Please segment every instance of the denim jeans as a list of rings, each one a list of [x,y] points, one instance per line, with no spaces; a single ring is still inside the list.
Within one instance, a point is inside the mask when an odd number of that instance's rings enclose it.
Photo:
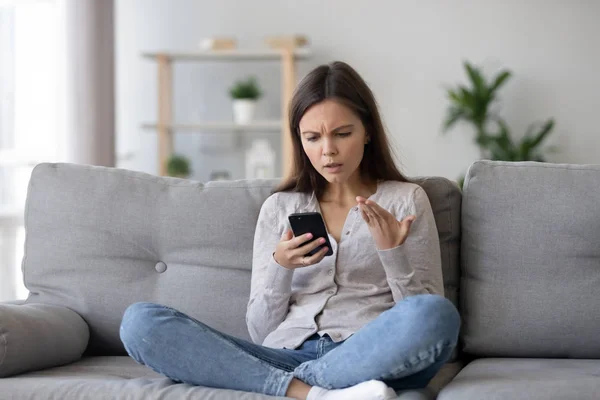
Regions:
[[[322,337],[316,334],[307,340],[297,349],[272,349],[224,334],[172,308],[152,303],[135,303],[126,309],[121,325],[120,337],[129,355],[138,362],[175,381],[210,387],[231,389],[285,397],[288,386],[294,377],[310,385],[331,389],[344,388],[372,379],[381,380],[396,390],[423,388],[447,361],[457,343],[460,321],[458,312],[452,303],[442,296],[425,294],[407,297],[366,325],[343,342],[335,343],[327,334]]]

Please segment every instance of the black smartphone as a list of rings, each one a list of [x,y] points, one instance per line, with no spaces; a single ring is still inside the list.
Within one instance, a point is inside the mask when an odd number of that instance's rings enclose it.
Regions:
[[[328,246],[328,252],[324,255],[329,256],[333,255],[333,251],[322,215],[318,212],[307,212],[303,213],[294,213],[289,215],[288,218],[293,232],[296,237],[310,232],[313,236],[313,239],[306,243],[309,243],[320,238],[324,238],[326,242],[308,253],[306,256],[311,256],[322,249],[324,246]]]

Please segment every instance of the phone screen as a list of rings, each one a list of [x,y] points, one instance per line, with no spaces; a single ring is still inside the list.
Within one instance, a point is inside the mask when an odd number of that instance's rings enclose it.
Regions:
[[[322,215],[317,212],[307,212],[305,213],[298,213],[290,214],[288,217],[293,233],[297,237],[306,233],[310,233],[314,236],[310,242],[322,237],[325,238],[326,242],[308,253],[307,256],[310,256],[321,250],[325,246],[329,247],[326,256],[334,255]]]

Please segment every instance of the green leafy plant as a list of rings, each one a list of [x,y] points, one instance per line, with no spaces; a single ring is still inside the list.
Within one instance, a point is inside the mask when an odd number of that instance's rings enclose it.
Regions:
[[[184,178],[189,176],[191,171],[190,168],[190,162],[185,156],[174,154],[168,159],[167,164],[167,175],[174,177],[179,177]]]
[[[262,96],[262,92],[259,86],[255,77],[250,77],[245,80],[239,80],[235,82],[233,86],[229,90],[230,96],[234,99],[247,99],[256,100]]]
[[[475,132],[474,142],[480,148],[482,157],[493,160],[514,161],[545,161],[544,153],[557,150],[553,147],[541,148],[543,143],[554,127],[554,120],[550,119],[541,124],[531,124],[524,135],[518,140],[513,137],[505,121],[498,115],[492,111],[491,107],[497,100],[499,90],[513,74],[508,70],[501,71],[489,81],[485,78],[480,69],[465,61],[464,66],[469,85],[458,85],[454,88],[447,89],[447,96],[450,101],[443,127],[443,133],[447,131],[459,122],[465,122],[471,125]],[[463,178],[461,176],[459,183],[461,187]]]

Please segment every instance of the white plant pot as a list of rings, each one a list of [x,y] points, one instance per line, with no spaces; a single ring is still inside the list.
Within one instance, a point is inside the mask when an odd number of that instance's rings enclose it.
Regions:
[[[233,99],[233,113],[234,121],[239,124],[247,124],[251,122],[254,117],[256,104],[256,100],[240,99]]]

